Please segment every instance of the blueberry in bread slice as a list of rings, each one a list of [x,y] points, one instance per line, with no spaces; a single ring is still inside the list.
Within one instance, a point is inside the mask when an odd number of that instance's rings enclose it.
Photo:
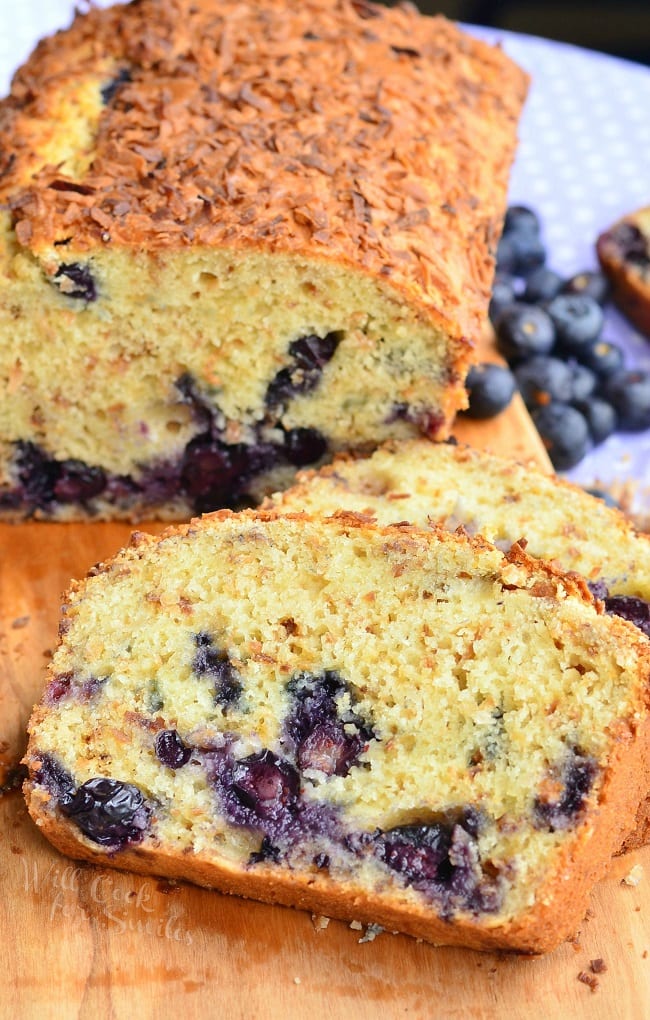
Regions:
[[[596,247],[599,260],[603,270],[611,282],[613,298],[625,314],[641,332],[650,338],[650,205],[624,216],[599,236]]]
[[[479,538],[401,526],[379,527],[358,514],[319,519],[303,515],[221,511],[154,537],[144,536],[69,590],[63,609],[60,642],[49,668],[49,683],[30,723],[26,793],[30,812],[46,837],[72,857],[147,874],[166,875],[248,897],[377,924],[437,943],[534,953],[550,950],[578,928],[590,891],[633,822],[646,777],[650,643],[633,625],[603,613],[581,580],[531,558],[517,545],[506,554]]]
[[[43,41],[14,78],[10,96],[0,104],[0,381],[0,514],[6,518],[185,518],[211,509],[251,504],[290,480],[298,467],[321,462],[338,450],[370,448],[388,437],[447,436],[455,413],[466,401],[464,378],[486,316],[526,76],[502,51],[473,39],[442,18],[422,17],[411,4],[392,9],[358,0],[291,2],[284,0],[141,0],[78,14],[69,29]]]

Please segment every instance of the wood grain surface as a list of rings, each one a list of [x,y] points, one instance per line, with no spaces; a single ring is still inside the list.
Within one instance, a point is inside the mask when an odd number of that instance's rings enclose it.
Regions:
[[[0,956],[3,972],[0,994],[0,1016],[10,1018],[120,1020],[124,1018],[244,1018],[290,1020],[309,1017],[359,1020],[398,1017],[423,1017],[525,1020],[532,1018],[642,1018],[650,1016],[650,890],[641,866],[650,874],[650,849],[614,861],[610,876],[594,892],[591,911],[575,941],[538,960],[432,947],[400,935],[366,932],[336,921],[315,920],[308,914],[227,897],[184,885],[128,875],[67,860],[49,846],[28,817],[19,788],[0,796]],[[60,595],[72,577],[82,576],[95,563],[115,552],[129,538],[130,526],[113,524],[57,525],[0,525],[0,779],[10,780],[23,753],[28,715],[42,688],[44,667],[56,640]],[[488,423],[458,422],[457,436],[470,444],[550,466],[523,406],[516,400],[507,412]],[[630,874],[641,879],[636,886],[621,881]]]

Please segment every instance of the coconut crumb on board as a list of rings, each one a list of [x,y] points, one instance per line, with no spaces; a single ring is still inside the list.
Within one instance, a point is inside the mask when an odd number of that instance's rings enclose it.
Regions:
[[[622,879],[620,883],[628,886],[635,887],[639,885],[643,876],[643,867],[640,863],[636,863]]]
[[[326,929],[329,925],[331,919],[327,916],[323,915],[318,915],[312,914],[312,923],[316,931],[321,931]]]

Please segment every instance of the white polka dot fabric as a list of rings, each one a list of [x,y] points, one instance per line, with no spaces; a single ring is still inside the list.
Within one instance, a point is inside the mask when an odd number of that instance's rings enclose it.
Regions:
[[[491,41],[500,41],[506,51],[531,74],[532,86],[520,130],[521,142],[511,184],[510,201],[532,205],[542,216],[549,266],[567,275],[595,266],[594,241],[599,232],[623,214],[650,202],[650,70],[596,53],[534,37],[469,26],[467,30]],[[24,60],[38,38],[70,23],[75,5],[69,0],[21,0],[0,10],[0,94],[7,92],[13,69]],[[589,454],[582,463],[567,474],[575,481],[588,486],[635,480],[637,507],[650,511],[650,430],[644,433],[617,434]],[[650,370],[650,345],[612,310],[608,310],[605,335],[625,348],[629,366]],[[99,6],[106,6],[108,0],[99,0]]]

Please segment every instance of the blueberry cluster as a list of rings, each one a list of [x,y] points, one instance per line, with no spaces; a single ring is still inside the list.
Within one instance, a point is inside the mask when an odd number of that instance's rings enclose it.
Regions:
[[[571,748],[564,762],[552,772],[551,778],[555,781],[550,785],[554,790],[557,786],[557,795],[553,797],[536,797],[534,804],[534,813],[537,826],[552,831],[565,830],[575,825],[584,806],[597,774],[598,768],[597,762],[578,748]]]
[[[627,369],[621,348],[603,337],[604,305],[610,295],[607,280],[601,272],[586,270],[566,279],[546,265],[546,252],[541,237],[540,222],[534,210],[522,205],[509,207],[497,253],[497,269],[490,306],[490,318],[496,333],[498,349],[510,366],[476,365],[468,375],[469,415],[489,418],[507,406],[516,387],[520,391],[555,468],[563,471],[577,464],[592,446],[599,444],[617,429],[626,431],[650,429],[650,373]]]

